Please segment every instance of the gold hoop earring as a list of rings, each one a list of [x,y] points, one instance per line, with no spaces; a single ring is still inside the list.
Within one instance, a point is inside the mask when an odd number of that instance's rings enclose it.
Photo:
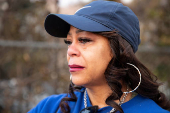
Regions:
[[[132,66],[138,71],[140,78],[138,85],[132,90],[130,91],[124,92],[122,92],[126,94],[134,92],[136,90],[137,90],[141,83],[141,75],[140,71],[135,65],[128,63],[127,64]]]

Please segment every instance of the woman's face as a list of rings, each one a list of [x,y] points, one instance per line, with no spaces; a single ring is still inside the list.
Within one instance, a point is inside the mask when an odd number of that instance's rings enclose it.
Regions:
[[[72,81],[75,85],[88,87],[97,85],[99,86],[105,84],[106,84],[104,73],[109,63],[112,58],[111,48],[110,47],[109,42],[107,38],[93,33],[80,30],[72,26],[71,25],[70,30],[65,41],[66,44],[68,44],[67,59],[70,70],[69,70],[72,76]]]

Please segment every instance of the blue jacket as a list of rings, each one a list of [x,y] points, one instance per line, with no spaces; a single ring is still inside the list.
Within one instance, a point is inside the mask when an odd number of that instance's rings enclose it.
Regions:
[[[146,98],[138,94],[138,95],[134,97],[134,98],[127,102],[121,105],[122,109],[123,109],[124,113],[170,113],[170,112],[163,109],[152,100],[148,98]],[[67,95],[65,94],[61,94],[59,95],[53,95],[46,98],[41,101],[35,108],[31,109],[28,113],[62,113],[60,109],[59,110],[59,106],[61,99],[65,97]],[[69,102],[69,105],[71,109],[71,113],[79,113],[82,109],[86,108],[84,106],[84,90],[80,90],[82,91],[76,91],[75,93],[77,97],[77,101],[75,102]],[[102,108],[98,110],[98,113],[107,113],[113,108],[109,106]],[[90,102],[88,95],[87,98],[87,107],[92,106]]]

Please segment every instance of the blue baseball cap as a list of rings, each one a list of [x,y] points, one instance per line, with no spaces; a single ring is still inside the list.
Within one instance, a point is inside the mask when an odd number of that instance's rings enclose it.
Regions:
[[[77,12],[73,15],[59,14],[50,14],[46,17],[44,25],[46,30],[50,35],[61,38],[66,38],[70,28],[70,25],[82,30],[90,32],[101,32],[117,30],[119,35],[121,35],[132,47],[134,52],[136,52],[140,43],[140,33],[139,22],[137,17],[130,8],[127,7],[120,3],[115,2],[111,1],[94,1],[89,4],[83,7],[76,11]]]

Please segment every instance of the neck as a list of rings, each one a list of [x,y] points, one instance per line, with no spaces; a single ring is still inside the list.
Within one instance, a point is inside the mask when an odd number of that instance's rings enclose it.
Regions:
[[[112,92],[109,86],[105,87],[104,87],[98,86],[100,87],[90,88],[86,88],[88,95],[92,105],[95,106],[93,105],[98,105],[99,109],[100,108],[107,106],[108,106],[105,102],[105,101]]]
[[[92,106],[96,105],[100,108],[108,106],[105,102],[108,97],[109,97],[112,92],[112,91],[108,85],[106,86],[100,86],[96,87],[96,86],[92,88],[90,87],[91,88],[86,88],[88,95],[92,105],[94,105]],[[130,92],[126,97],[127,98],[123,101],[125,102],[129,101],[132,95]],[[127,86],[123,85],[122,84],[123,88],[122,86],[122,92],[128,91],[127,90]],[[119,100],[115,100],[115,101],[118,105],[120,101]],[[123,98],[125,94],[124,93],[120,99],[121,101],[122,99]]]

